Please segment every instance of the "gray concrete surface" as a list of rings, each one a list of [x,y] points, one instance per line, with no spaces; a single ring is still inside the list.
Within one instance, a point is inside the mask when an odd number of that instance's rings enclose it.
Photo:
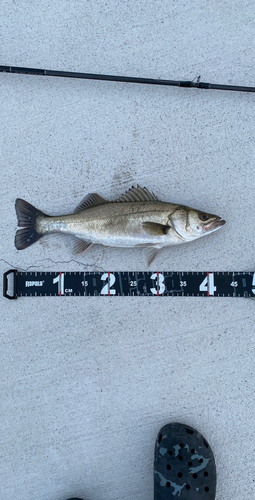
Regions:
[[[153,452],[155,438],[160,427],[169,421],[180,421],[196,427],[205,435],[214,450],[218,475],[217,500],[251,500],[254,495],[255,467],[254,418],[254,301],[245,299],[197,298],[88,298],[1,299],[1,367],[0,498],[11,500],[64,500],[73,495],[89,500],[153,500]],[[153,190],[162,200],[178,202],[220,214],[228,222],[221,231],[190,245],[163,251],[152,267],[157,270],[254,270],[254,163],[255,157],[254,94],[208,91],[0,74],[1,128],[1,273],[10,268],[42,270],[145,270],[145,264],[140,250],[97,249],[73,258],[71,244],[62,237],[52,236],[19,253],[14,246],[16,219],[14,204],[17,196],[52,214],[67,213],[90,191],[114,199],[135,183]],[[1,64],[173,79],[195,79],[200,75],[203,82],[255,85],[254,1],[138,1],[27,1],[11,2],[3,0],[1,4]]]

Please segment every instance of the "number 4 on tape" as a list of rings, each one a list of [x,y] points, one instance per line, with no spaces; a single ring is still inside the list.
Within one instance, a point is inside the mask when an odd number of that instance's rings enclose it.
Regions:
[[[210,273],[208,272],[206,277],[200,285],[199,288],[200,291],[206,291],[208,296],[212,295],[213,296],[217,289],[215,285],[214,284],[214,273]]]
[[[11,300],[23,296],[196,296],[219,297],[255,297],[255,272],[152,272],[147,271],[143,272],[43,272],[20,272],[16,270],[9,270],[4,275],[3,295]]]

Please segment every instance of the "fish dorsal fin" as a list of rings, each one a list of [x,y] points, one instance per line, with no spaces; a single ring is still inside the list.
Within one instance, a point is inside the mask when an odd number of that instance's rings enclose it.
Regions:
[[[90,193],[80,202],[76,208],[75,207],[74,213],[77,213],[87,208],[91,208],[91,207],[108,203],[107,201],[96,193]]]
[[[159,201],[159,200],[155,195],[154,193],[150,192],[149,192],[147,188],[141,188],[138,184],[137,187],[133,186],[124,194],[119,197],[116,201],[117,202],[142,202],[155,201]]]

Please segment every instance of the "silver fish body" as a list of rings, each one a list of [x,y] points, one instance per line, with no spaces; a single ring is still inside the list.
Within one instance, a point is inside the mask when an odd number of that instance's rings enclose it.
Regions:
[[[225,222],[218,216],[206,213],[181,205],[162,202],[146,189],[138,186],[132,188],[114,202],[108,202],[96,194],[91,194],[84,198],[73,214],[58,216],[47,216],[23,200],[16,200],[16,208],[18,219],[18,225],[24,228],[16,232],[15,244],[18,249],[22,249],[32,244],[45,234],[60,233],[71,235],[76,238],[75,249],[76,253],[84,250],[93,244],[98,244],[110,247],[126,247],[131,248],[138,247],[147,248],[148,265],[152,262],[158,250],[164,247],[188,242],[206,235],[220,228]]]
[[[57,217],[42,218],[38,220],[37,227],[38,233],[49,233],[60,232],[73,235],[79,238],[96,244],[100,244],[113,247],[134,247],[142,245],[155,245],[164,246],[183,242],[183,240],[175,230],[169,232],[167,240],[165,234],[152,234],[147,231],[145,223],[149,221],[164,226],[168,225],[170,215],[177,206],[169,203],[153,202],[141,203],[143,202],[130,202],[121,205],[116,203],[110,203],[84,210],[78,213]]]

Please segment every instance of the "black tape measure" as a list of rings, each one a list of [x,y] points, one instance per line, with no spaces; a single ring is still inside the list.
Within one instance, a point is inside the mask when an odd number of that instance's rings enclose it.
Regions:
[[[139,272],[85,272],[81,271],[73,272],[41,272],[37,271],[31,272],[21,272],[12,269],[4,273],[3,294],[6,298],[13,299],[24,296],[141,296],[186,296],[229,297],[255,297],[255,272],[153,272],[149,271]]]

